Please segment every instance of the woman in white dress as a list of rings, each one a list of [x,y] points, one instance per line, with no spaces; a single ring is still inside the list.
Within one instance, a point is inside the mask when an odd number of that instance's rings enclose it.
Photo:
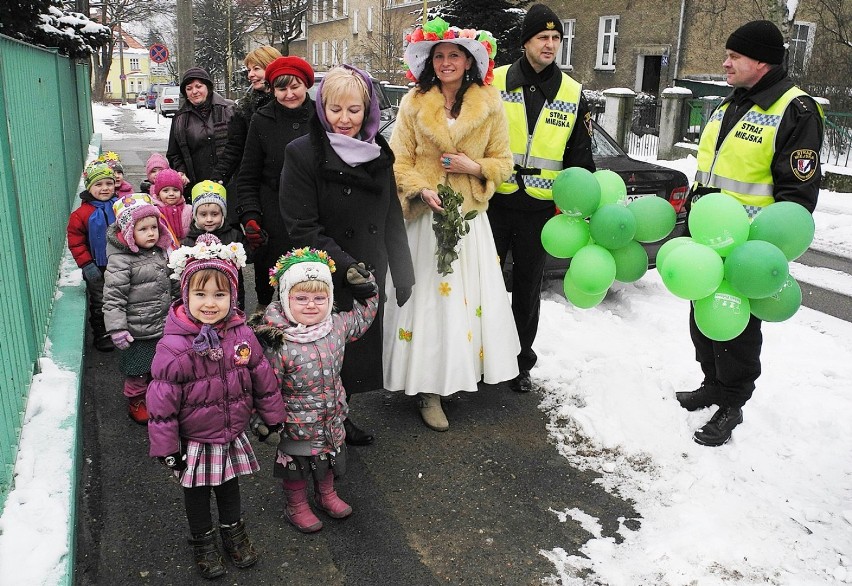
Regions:
[[[402,307],[389,302],[384,311],[384,388],[417,395],[421,415],[428,428],[445,432],[449,427],[440,399],[459,391],[474,392],[480,380],[491,385],[514,378],[518,373],[516,356],[520,346],[486,211],[496,187],[511,174],[513,167],[506,120],[498,91],[490,85],[496,44],[489,32],[451,28],[439,18],[412,32],[405,55],[410,78],[419,83],[402,100],[390,144],[395,155],[394,168],[415,270],[415,285],[410,301]],[[458,245],[458,259],[451,264],[452,272],[442,276],[438,271],[432,213],[444,213],[437,185],[444,184],[463,195],[461,214],[478,211]],[[385,286],[390,301],[396,293],[390,278]]]

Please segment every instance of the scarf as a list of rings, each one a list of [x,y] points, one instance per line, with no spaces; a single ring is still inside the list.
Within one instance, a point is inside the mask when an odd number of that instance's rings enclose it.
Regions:
[[[341,159],[351,167],[355,167],[361,164],[377,159],[381,153],[381,147],[374,142],[367,142],[361,139],[331,132],[326,132],[332,148]]]
[[[112,197],[109,201],[102,201],[93,199],[88,202],[96,209],[89,215],[87,224],[89,247],[96,265],[100,267],[105,267],[107,263],[106,243],[107,243],[106,233],[109,225],[115,222],[115,217],[112,206],[116,199]]]
[[[264,316],[264,322],[269,325],[281,330],[286,341],[298,343],[307,343],[315,341],[327,335],[331,330],[333,325],[332,312],[321,322],[310,326],[292,322],[286,317],[281,308],[280,302],[273,303],[268,306]]]
[[[173,230],[177,242],[182,241],[187,235],[187,230],[183,224],[183,219],[184,207],[187,205],[184,201],[174,205],[171,205],[160,202],[161,204],[158,208],[166,223]]]
[[[224,354],[215,324],[204,324],[199,333],[193,340],[192,349],[201,356],[207,356],[209,359],[217,361],[222,359]]]

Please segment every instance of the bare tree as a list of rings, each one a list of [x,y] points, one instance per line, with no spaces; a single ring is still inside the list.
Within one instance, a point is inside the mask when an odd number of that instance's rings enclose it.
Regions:
[[[265,32],[269,44],[279,49],[283,55],[289,55],[289,47],[292,42],[303,37],[305,33],[304,26],[306,14],[311,6],[312,0],[245,0],[242,7]]]
[[[412,14],[396,10],[380,10],[373,31],[362,33],[354,58],[370,69],[372,74],[381,79],[396,83],[406,83],[404,66],[402,61],[403,53],[403,41],[406,30],[412,28],[416,17]]]

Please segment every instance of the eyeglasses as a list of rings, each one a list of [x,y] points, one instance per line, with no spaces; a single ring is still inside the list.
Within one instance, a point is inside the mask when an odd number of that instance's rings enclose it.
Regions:
[[[292,295],[288,298],[292,301],[290,302],[294,302],[298,305],[302,306],[306,306],[312,302],[317,306],[325,306],[328,302],[328,296],[324,295],[320,295],[312,297],[305,295],[300,295],[292,296]]]

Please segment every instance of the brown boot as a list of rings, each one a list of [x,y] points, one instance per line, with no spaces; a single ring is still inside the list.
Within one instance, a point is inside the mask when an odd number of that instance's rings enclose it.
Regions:
[[[224,549],[235,566],[239,568],[246,568],[252,566],[257,562],[258,558],[257,554],[246,532],[244,521],[241,520],[231,525],[220,525],[220,531]]]
[[[212,579],[224,575],[226,571],[225,565],[217,544],[215,532],[212,528],[210,531],[200,535],[194,535],[188,541],[193,548],[193,553],[196,566],[198,571],[201,576],[207,579]]]

